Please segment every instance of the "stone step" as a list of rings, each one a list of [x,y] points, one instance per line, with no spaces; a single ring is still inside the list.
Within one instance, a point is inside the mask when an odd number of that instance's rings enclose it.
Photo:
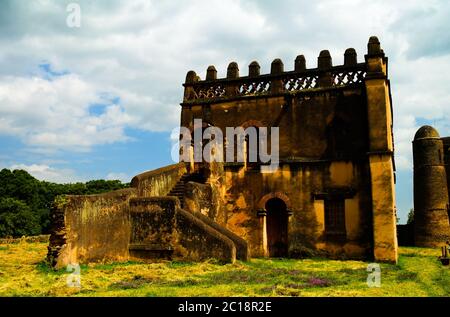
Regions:
[[[183,208],[184,206],[184,198],[185,186],[187,182],[192,181],[202,182],[203,178],[202,179],[201,175],[195,174],[188,174],[186,173],[181,176],[179,180],[173,187],[170,191],[168,195],[169,196],[174,196],[178,198],[179,198],[181,207]]]

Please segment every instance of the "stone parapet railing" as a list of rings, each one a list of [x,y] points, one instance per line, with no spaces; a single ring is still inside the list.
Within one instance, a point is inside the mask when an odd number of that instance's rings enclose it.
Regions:
[[[188,72],[184,86],[185,90],[183,104],[214,102],[234,98],[277,95],[287,93],[292,93],[317,89],[325,89],[363,84],[367,73],[367,63],[356,63],[356,52],[352,49],[348,49],[345,54],[345,65],[331,66],[331,57],[328,51],[322,51],[319,57],[318,67],[313,69],[306,69],[304,63],[304,56],[297,56],[295,70],[291,71],[285,71],[281,60],[277,59],[272,62],[270,74],[259,74],[259,64],[253,61],[249,66],[249,75],[240,78],[238,74],[238,65],[233,62],[228,67],[228,77],[217,79],[217,72],[214,66],[208,67],[206,80],[200,80],[194,71]]]
[[[373,36],[369,40],[367,46],[367,52],[364,63],[358,63],[356,50],[350,47],[344,52],[344,65],[333,66],[331,56],[328,50],[321,51],[317,60],[317,68],[306,68],[306,61],[304,55],[298,55],[295,60],[293,71],[285,71],[283,62],[279,59],[275,59],[271,64],[271,70],[269,74],[260,74],[260,65],[255,60],[248,65],[248,76],[239,76],[239,65],[235,62],[231,62],[227,69],[227,74],[225,78],[217,78],[217,71],[215,66],[208,66],[205,80],[201,80],[194,70],[189,71],[186,76],[184,96],[182,105],[186,105],[219,102],[231,99],[259,96],[272,96],[321,89],[328,89],[353,86],[363,84],[366,78],[385,77],[388,73],[378,68],[380,59],[387,61],[377,37]]]

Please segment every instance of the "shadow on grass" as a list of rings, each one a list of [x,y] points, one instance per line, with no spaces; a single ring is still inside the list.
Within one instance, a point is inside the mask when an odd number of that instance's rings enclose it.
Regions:
[[[81,264],[80,267],[81,272],[86,271],[89,269],[98,270],[104,270],[108,271],[118,267],[125,267],[135,265],[144,265],[144,262],[134,261],[128,261],[126,262],[117,262],[101,264],[88,265],[86,264]],[[73,269],[68,271],[64,268],[56,269],[49,264],[46,260],[42,260],[36,264],[36,268],[39,273],[48,274],[53,274],[58,275],[73,272]]]
[[[418,273],[417,272],[405,271],[400,271],[396,277],[396,280],[400,282],[409,281],[416,281],[418,277]]]
[[[120,289],[118,290],[129,289],[137,289],[147,285],[156,283],[160,280],[157,278],[151,278],[145,277],[138,275],[137,275],[132,278],[122,280],[111,284],[108,288],[111,289],[115,290]]]
[[[135,265],[145,265],[145,262],[137,261],[127,261],[125,262],[119,262],[105,263],[101,263],[95,264],[92,266],[90,266],[91,269],[100,270],[111,270],[115,268],[121,267],[125,267]]]
[[[168,268],[176,268],[191,267],[198,264],[198,263],[189,262],[175,261],[170,261],[172,262],[168,262],[167,265]]]

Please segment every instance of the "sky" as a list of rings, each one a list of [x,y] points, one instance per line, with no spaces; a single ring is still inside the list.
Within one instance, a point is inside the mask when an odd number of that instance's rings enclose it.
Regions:
[[[359,62],[363,62],[369,36],[377,35],[389,60],[389,71],[394,111],[395,156],[397,171],[397,207],[401,222],[405,222],[409,209],[413,207],[412,186],[412,156],[411,141],[416,130],[425,123],[435,126],[442,136],[450,135],[450,19],[450,1],[352,0],[301,1],[297,0],[266,1],[170,0],[147,1],[91,0],[82,1],[44,0],[0,0],[0,168],[25,169],[38,179],[56,182],[72,182],[103,178],[129,181],[137,173],[171,164],[172,130],[178,126],[183,90],[182,84],[188,71],[193,69],[204,79],[208,65],[215,65],[219,77],[225,77],[227,64],[234,60],[240,65],[241,73],[246,74],[248,64],[256,59],[261,66],[261,73],[268,73],[272,59],[281,58],[287,71],[293,69],[295,57],[304,53],[308,67],[315,68],[320,50],[329,49],[335,65],[342,64],[345,49],[352,46],[357,50]],[[66,23],[72,12],[66,8],[73,2],[80,7],[80,27],[71,27]]]

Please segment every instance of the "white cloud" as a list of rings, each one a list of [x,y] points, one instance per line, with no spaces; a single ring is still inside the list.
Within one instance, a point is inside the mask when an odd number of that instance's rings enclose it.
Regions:
[[[94,145],[127,140],[124,130],[126,126],[152,131],[168,131],[178,124],[183,81],[187,70],[194,69],[203,77],[208,64],[216,64],[220,76],[224,76],[228,61],[239,61],[242,74],[246,74],[246,66],[252,59],[259,59],[263,71],[268,71],[272,58],[283,57],[287,69],[291,69],[295,55],[305,53],[309,67],[315,67],[316,57],[321,49],[330,49],[335,64],[342,62],[343,52],[347,46],[355,46],[362,60],[368,36],[377,33],[390,60],[395,116],[396,137],[399,162],[410,163],[409,145],[417,125],[410,120],[407,126],[400,120],[403,116],[441,121],[448,118],[449,95],[446,84],[449,80],[450,68],[448,36],[439,31],[449,27],[444,12],[450,11],[450,5],[444,1],[417,1],[399,2],[376,0],[369,3],[360,1],[325,1],[315,2],[286,0],[274,3],[265,1],[180,1],[160,2],[137,0],[134,1],[80,2],[82,10],[82,26],[79,30],[65,27],[67,1],[57,2],[42,1],[31,6],[27,2],[9,1],[4,13],[3,25],[10,31],[1,35],[0,70],[0,100],[5,93],[12,94],[3,98],[0,132],[18,135],[27,143],[50,148],[60,147],[75,150],[87,150]],[[111,107],[101,118],[87,115],[87,104],[98,101],[98,93],[107,91],[120,97],[122,109]],[[27,76],[42,60],[50,62],[56,69],[70,70],[73,74],[48,82]],[[6,97],[9,116],[5,116],[3,101]],[[52,105],[47,107],[51,111],[39,111],[44,103]],[[37,26],[35,20],[44,21]],[[423,56],[414,60],[410,56]],[[426,47],[434,47],[433,53]],[[5,86],[14,91],[5,91]]]
[[[53,168],[47,165],[43,164],[33,164],[29,165],[23,164],[17,164],[10,166],[10,170],[20,169],[26,171],[34,177],[39,180],[43,180],[51,182],[62,183],[69,183],[74,182],[85,181],[85,179],[76,175],[75,171],[68,169],[61,169]]]
[[[26,171],[38,180],[59,183],[67,183],[84,182],[98,178],[79,174],[74,170],[70,168],[60,168],[52,166],[46,163],[41,163],[25,164],[21,163],[8,166],[1,162],[0,163],[0,168],[7,168],[11,170],[15,170],[18,169]],[[132,176],[122,172],[110,172],[104,177],[98,177],[99,179],[103,178],[107,180],[119,180],[124,183],[130,182],[132,177]],[[62,163],[59,161],[53,161],[56,163]]]
[[[394,132],[397,169],[412,170],[412,141],[415,133],[420,126],[419,122],[430,124],[436,127],[442,136],[450,135],[450,127],[446,124],[450,119],[450,113],[449,109],[450,99],[450,92],[445,84],[450,82],[450,55],[436,57],[432,56],[411,60],[403,59],[399,59],[395,62],[391,62],[390,66],[393,79],[391,80],[394,112]]]
[[[109,180],[119,180],[124,183],[130,182],[132,177],[125,173],[119,172],[118,173],[114,172],[111,172],[107,174],[106,179]]]
[[[185,2],[152,2],[139,0],[134,2],[124,1],[98,3],[80,2],[82,13],[82,28],[70,29],[65,26],[65,4],[42,1],[38,5],[28,6],[22,2],[9,2],[4,12],[5,16],[19,16],[18,21],[7,20],[11,25],[20,20],[21,25],[11,35],[0,35],[0,43],[5,49],[0,52],[0,114],[2,118],[0,134],[19,135],[27,144],[51,149],[60,148],[77,151],[88,150],[95,145],[127,140],[124,130],[125,126],[151,131],[168,131],[178,125],[184,77],[189,68],[200,66],[205,69],[207,63],[216,62],[226,64],[226,60],[241,53],[231,45],[229,49],[235,54],[226,54],[217,44],[235,39],[249,42],[261,39],[261,33],[269,29],[264,17],[255,10],[243,10],[240,1],[210,1],[206,7],[201,1]],[[116,109],[112,106],[104,116],[97,118],[87,114],[88,105],[98,101],[98,94],[104,91],[118,95],[122,109]],[[38,77],[29,77],[29,73],[36,73],[35,67],[43,61],[48,62],[56,69],[68,70],[73,74],[56,78],[51,83]],[[46,22],[36,28],[32,22],[40,18]],[[247,24],[252,20],[252,28]]]
[[[27,78],[6,76],[0,77],[0,134],[7,134],[17,136],[24,142],[32,147],[55,149],[68,149],[78,151],[88,150],[94,145],[111,143],[128,139],[124,132],[124,128],[130,119],[120,106],[110,103],[99,96],[94,85],[83,80],[78,76],[72,74],[53,78],[51,81],[36,77]],[[90,105],[99,103],[106,104],[104,112],[98,115],[90,113]]]

